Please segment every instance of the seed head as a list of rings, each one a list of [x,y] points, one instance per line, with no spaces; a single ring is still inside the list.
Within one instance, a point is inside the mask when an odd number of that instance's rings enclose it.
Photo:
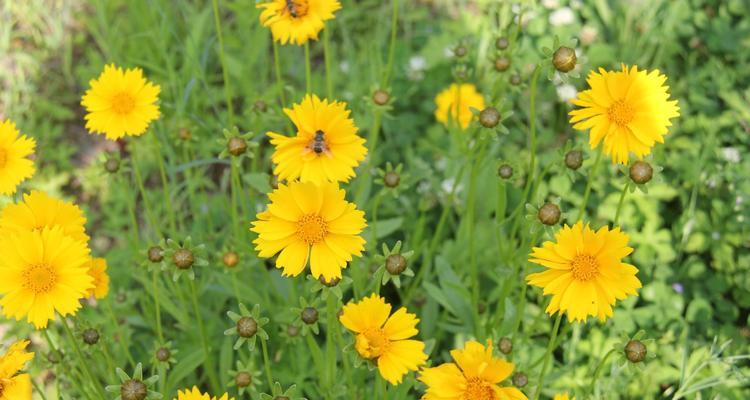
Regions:
[[[504,72],[508,70],[511,64],[511,62],[509,58],[502,56],[495,58],[494,66],[497,72]]]
[[[113,157],[112,158],[108,158],[105,163],[105,170],[109,173],[115,173],[119,170],[120,166],[120,164],[119,160]]]
[[[163,362],[167,362],[171,357],[171,352],[168,348],[164,347],[161,347],[156,351],[155,356],[158,361]]]
[[[545,203],[539,210],[537,215],[540,222],[544,224],[549,226],[557,224],[559,221],[561,214],[560,208],[556,204],[550,203]]]
[[[138,380],[128,380],[121,385],[121,394],[122,400],[144,400],[147,395],[147,386],[142,382]]]
[[[385,267],[389,274],[394,275],[399,275],[405,271],[407,267],[407,261],[405,257],[400,254],[390,254],[386,259],[386,263]]]
[[[582,151],[578,150],[572,150],[565,154],[565,164],[568,168],[572,170],[576,170],[580,168],[582,164],[583,160],[583,155]]]
[[[499,124],[501,116],[499,112],[496,108],[492,107],[487,107],[480,112],[479,116],[479,120],[482,126],[489,128],[494,128]]]
[[[226,267],[231,268],[235,267],[238,264],[239,260],[239,256],[236,252],[230,251],[228,251],[223,255],[222,260]]]
[[[498,169],[498,176],[502,178],[503,179],[510,179],[513,175],[513,167],[508,164],[502,164]]]
[[[245,153],[248,146],[246,140],[240,137],[232,137],[227,143],[227,150],[231,155],[235,156],[239,156]]]
[[[301,318],[304,323],[310,325],[315,324],[318,320],[318,316],[319,318],[318,312],[315,308],[311,307],[306,307],[302,310],[301,314]]]
[[[507,337],[502,337],[498,343],[498,347],[503,354],[510,354],[513,348],[513,344],[511,339]]]
[[[96,330],[92,328],[87,328],[89,329],[85,329],[82,333],[82,338],[84,342],[85,343],[89,345],[94,345],[99,342],[100,337],[99,332]]]
[[[496,40],[495,45],[498,50],[504,50],[508,48],[509,44],[509,40],[505,37],[500,37]]]
[[[624,350],[626,358],[633,363],[637,363],[642,362],[645,358],[647,354],[647,349],[645,345],[641,341],[635,340],[630,340],[626,345]]]
[[[528,379],[527,375],[521,372],[517,372],[519,373],[514,374],[512,378],[512,382],[514,386],[518,388],[522,388],[528,384]]]
[[[252,375],[246,371],[242,371],[237,373],[235,377],[235,381],[236,385],[240,388],[244,388],[249,386],[252,382]]]
[[[561,46],[554,52],[552,61],[555,68],[558,72],[566,73],[574,69],[576,65],[577,59],[576,54],[574,49],[565,46]]]
[[[650,164],[644,161],[635,161],[631,166],[629,170],[630,179],[637,184],[644,184],[648,182],[652,179],[653,175],[653,169]]]
[[[161,247],[157,246],[153,246],[149,248],[147,253],[149,261],[153,263],[158,263],[162,261],[164,256],[163,255],[163,250]]]
[[[380,89],[376,90],[375,90],[372,96],[372,99],[375,104],[382,106],[387,104],[390,100],[390,95],[387,91]]]
[[[385,186],[390,188],[394,188],[398,186],[400,182],[400,176],[397,172],[393,171],[389,171],[387,172],[386,172],[383,178]]]
[[[255,319],[251,317],[241,317],[237,322],[236,326],[237,332],[240,337],[246,338],[250,338],[256,335],[258,329],[258,325]]]

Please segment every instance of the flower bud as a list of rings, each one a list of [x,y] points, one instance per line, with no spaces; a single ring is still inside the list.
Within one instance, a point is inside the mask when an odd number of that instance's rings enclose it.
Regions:
[[[502,164],[498,169],[498,176],[502,178],[503,179],[510,179],[513,175],[513,167],[508,164]]]
[[[228,251],[223,255],[222,260],[226,267],[231,268],[235,267],[238,264],[239,260],[239,256],[236,252],[230,251]]]
[[[113,157],[107,159],[104,166],[106,171],[109,173],[117,173],[120,167],[120,163],[119,160]]]
[[[510,83],[515,86],[517,86],[521,84],[521,79],[520,75],[516,74],[512,74],[510,78]]]
[[[266,112],[267,108],[267,104],[265,101],[261,100],[256,100],[254,104],[254,109],[258,112],[262,113]]]
[[[496,127],[499,123],[501,117],[499,112],[496,108],[492,107],[487,107],[480,112],[479,116],[479,120],[482,126],[488,128],[492,128]]]
[[[554,52],[552,61],[554,66],[557,71],[561,72],[566,73],[574,69],[577,61],[577,57],[574,49],[565,46],[561,46]]]
[[[398,173],[394,171],[389,171],[387,172],[386,172],[383,178],[385,186],[390,188],[394,188],[398,186],[400,182],[400,177]]]
[[[572,170],[576,170],[580,168],[582,164],[583,160],[583,155],[582,151],[578,150],[572,150],[565,154],[565,164],[568,168]]]
[[[539,210],[537,215],[540,222],[544,224],[549,226],[557,224],[559,222],[561,214],[560,208],[556,204],[550,203],[545,203]]]
[[[386,262],[385,267],[389,274],[394,275],[399,275],[405,271],[407,267],[407,259],[400,254],[391,254],[386,258]]]
[[[98,331],[92,328],[87,328],[89,329],[85,329],[82,333],[82,338],[84,342],[85,343],[89,345],[94,345],[99,342],[100,336],[98,332]]]
[[[521,388],[525,387],[528,383],[528,379],[527,375],[521,372],[517,372],[519,373],[514,374],[512,378],[512,382],[515,387],[520,388]]]
[[[505,37],[500,37],[496,40],[495,45],[498,50],[504,50],[508,48],[509,44],[509,40]]]
[[[189,250],[184,248],[180,248],[174,252],[173,257],[173,261],[177,268],[182,269],[188,269],[192,266],[194,262],[194,258],[193,253]]]
[[[373,93],[372,98],[373,102],[377,105],[382,106],[387,104],[390,100],[390,95],[387,91],[380,89],[378,89]]]
[[[122,400],[144,400],[148,394],[147,387],[142,381],[138,380],[128,380],[121,385],[121,396]]]
[[[513,346],[512,340],[510,338],[506,337],[502,337],[499,341],[498,343],[498,347],[500,351],[504,354],[508,354],[512,352]]]
[[[240,137],[232,137],[227,143],[227,150],[230,154],[234,156],[239,156],[246,152],[248,146],[246,140]]]
[[[235,384],[240,388],[244,388],[249,386],[252,382],[252,375],[249,373],[245,371],[241,371],[236,374],[235,379]]]
[[[161,362],[168,362],[171,357],[171,352],[168,348],[164,347],[161,347],[156,351],[155,356],[156,359]]]
[[[511,62],[509,58],[502,56],[495,58],[494,66],[496,71],[500,72],[504,72],[508,70],[510,66]]]
[[[300,329],[295,325],[291,324],[287,326],[287,335],[290,337],[296,337],[299,335]]]
[[[48,352],[46,357],[48,362],[52,363],[50,364],[55,364],[59,363],[62,359],[63,358],[63,354],[58,350],[52,350]]]
[[[237,322],[236,326],[237,332],[240,337],[246,338],[250,338],[254,336],[257,332],[258,327],[257,323],[255,319],[251,317],[241,317]]]
[[[311,307],[306,307],[302,310],[301,314],[301,318],[304,323],[308,325],[310,325],[315,324],[318,320],[318,316],[319,318],[318,312],[315,308]]]
[[[157,246],[153,246],[149,248],[147,253],[149,261],[153,263],[158,263],[162,261],[163,259],[163,250],[161,247]]]
[[[635,340],[630,340],[626,345],[624,350],[626,358],[633,363],[638,363],[643,361],[646,357],[647,353],[647,349],[645,345],[641,341]]]
[[[465,46],[461,45],[458,45],[454,50],[454,55],[458,58],[462,58],[466,56],[468,52]]]
[[[187,128],[184,127],[179,129],[178,134],[179,139],[184,140],[182,141],[187,141],[192,139],[192,135],[191,131]]]
[[[637,184],[643,184],[647,183],[652,179],[653,175],[653,169],[650,164],[644,161],[635,161],[631,166],[629,170],[630,179]]]
[[[338,285],[340,283],[341,279],[336,277],[332,278],[329,280],[327,280],[321,275],[318,280],[322,284],[327,287],[334,287]]]

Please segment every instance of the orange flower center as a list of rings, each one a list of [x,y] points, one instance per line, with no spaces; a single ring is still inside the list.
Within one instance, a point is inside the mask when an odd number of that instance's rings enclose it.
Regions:
[[[462,400],[496,400],[495,392],[491,384],[484,380],[478,377],[468,378],[466,389],[463,394]]]
[[[621,126],[625,126],[633,120],[635,111],[632,106],[625,101],[621,99],[616,101],[611,105],[607,111],[608,116],[609,120]]]
[[[2,168],[6,166],[8,158],[7,153],[8,152],[4,149],[0,149],[0,168]]]
[[[389,348],[391,343],[383,330],[378,328],[370,328],[361,333],[357,336],[355,346],[358,352],[363,358],[374,359],[385,353]]]
[[[596,259],[592,256],[588,254],[577,254],[572,261],[572,272],[574,279],[585,282],[590,280],[597,276],[599,271],[599,265]]]
[[[133,96],[129,93],[125,92],[121,92],[112,97],[112,110],[116,113],[121,115],[125,115],[130,113],[134,110],[135,106],[135,100]]]
[[[305,242],[310,246],[323,240],[328,233],[327,224],[323,218],[316,214],[309,214],[302,217],[297,223],[297,235],[299,239]]]
[[[57,282],[58,276],[55,270],[48,265],[44,264],[37,265],[33,265],[22,273],[23,282],[22,284],[24,288],[38,294],[46,293],[50,292]]]
[[[288,13],[292,18],[299,18],[304,17],[308,12],[309,6],[307,0],[285,0],[284,12]]]

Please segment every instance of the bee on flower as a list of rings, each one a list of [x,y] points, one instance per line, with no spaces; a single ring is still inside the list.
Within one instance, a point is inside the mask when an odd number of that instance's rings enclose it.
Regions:
[[[263,10],[260,15],[260,21],[263,26],[270,28],[274,40],[283,44],[291,43],[299,45],[303,45],[310,40],[317,40],[319,33],[325,26],[325,21],[336,18],[334,13],[342,8],[340,1],[334,0],[273,0],[260,3],[256,7]]]

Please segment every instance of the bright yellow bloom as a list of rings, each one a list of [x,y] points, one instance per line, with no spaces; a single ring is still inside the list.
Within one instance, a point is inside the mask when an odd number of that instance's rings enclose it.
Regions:
[[[33,154],[36,144],[35,140],[20,134],[13,122],[7,120],[0,122],[0,194],[5,195],[11,195],[15,193],[18,185],[25,180],[33,176],[35,169],[34,164],[28,157]]]
[[[284,111],[297,128],[296,136],[290,137],[273,132],[267,133],[276,149],[271,159],[276,165],[274,172],[281,180],[299,180],[303,182],[309,181],[318,183],[327,181],[338,182],[348,182],[355,174],[354,169],[366,156],[367,150],[364,146],[365,140],[357,135],[357,129],[344,102],[330,102],[325,99],[321,100],[315,95],[306,95],[300,103]]]
[[[105,258],[92,258],[88,263],[88,274],[92,277],[94,286],[89,290],[88,295],[89,297],[93,297],[99,299],[105,298],[109,292],[109,287],[110,279],[107,273],[107,263]]]
[[[293,182],[287,185],[282,184],[269,195],[270,203],[266,211],[257,214],[257,219],[250,230],[259,234],[254,243],[260,257],[269,258],[280,252],[275,267],[283,269],[282,274],[286,276],[297,276],[304,270],[309,260],[312,275],[317,279],[322,275],[326,280],[341,278],[341,270],[347,266],[353,255],[360,256],[366,242],[359,235],[366,226],[364,212],[356,209],[356,205],[345,200],[345,192],[334,183],[320,184]]]
[[[508,378],[514,370],[514,364],[505,361],[494,357],[492,353],[492,345],[489,340],[487,347],[476,341],[468,341],[462,350],[452,350],[451,355],[456,363],[445,363],[433,368],[425,368],[418,379],[427,385],[427,390],[421,400],[527,400],[526,396],[516,388],[498,386],[500,382]]]
[[[480,111],[485,108],[485,103],[484,99],[473,84],[467,83],[461,84],[452,84],[446,89],[439,93],[435,99],[437,108],[434,114],[437,120],[447,126],[449,126],[457,121],[462,129],[466,129],[470,123],[475,118],[470,108],[474,108]]]
[[[34,353],[25,351],[30,341],[25,340],[17,342],[10,346],[7,352],[0,359],[0,400],[31,400],[32,392],[31,387],[32,387],[29,374],[18,374],[34,356]]]
[[[400,383],[409,370],[415,371],[426,362],[427,356],[424,352],[424,345],[423,341],[408,339],[419,334],[416,326],[419,321],[415,314],[408,313],[404,306],[390,316],[391,305],[387,304],[383,298],[376,294],[373,294],[357,303],[351,302],[344,306],[340,321],[345,327],[357,335],[355,341],[355,348],[361,357],[376,362],[382,377],[393,385]]]
[[[89,250],[84,242],[74,240],[58,227],[33,231],[26,231],[0,238],[0,286],[2,312],[6,316],[20,320],[24,317],[38,329],[45,328],[50,320],[55,319],[55,312],[64,315],[74,314],[80,307],[80,301],[93,286],[93,279],[88,274]]]
[[[283,44],[292,43],[303,46],[309,39],[317,40],[319,32],[323,29],[327,20],[335,18],[334,13],[342,8],[338,0],[273,0],[256,5],[263,10],[260,15],[260,21],[264,27],[270,27],[274,40]]]
[[[555,394],[553,400],[575,400],[575,396],[571,399],[567,393],[563,394]]]
[[[116,140],[126,136],[140,136],[146,131],[150,123],[160,117],[160,111],[157,102],[161,87],[151,83],[143,77],[143,73],[140,68],[124,69],[111,64],[104,67],[103,73],[96,79],[90,81],[90,88],[82,98],[81,103],[86,109],[88,113],[85,117],[86,121],[86,127],[91,133],[104,134],[109,140]]]
[[[571,227],[566,225],[555,235],[556,242],[547,241],[540,247],[535,247],[530,256],[530,261],[548,268],[546,271],[529,275],[526,279],[529,284],[544,288],[544,295],[552,294],[552,299],[546,310],[550,315],[558,311],[567,313],[569,319],[583,321],[589,316],[595,316],[603,321],[613,313],[612,307],[616,300],[623,300],[629,295],[637,295],[636,290],[642,286],[636,275],[638,270],[635,266],[621,262],[622,258],[632,253],[633,249],[627,246],[629,237],[617,228],[610,230],[605,226],[595,232],[587,224],[584,228],[582,221]]]
[[[623,64],[620,71],[606,71],[600,67],[599,72],[592,71],[587,79],[590,89],[580,92],[577,99],[572,100],[573,104],[583,107],[570,112],[570,121],[575,129],[582,130],[590,129],[589,143],[593,150],[603,141],[603,151],[612,157],[613,162],[624,164],[628,163],[630,151],[640,158],[649,154],[655,143],[663,143],[672,119],[679,116],[679,109],[677,100],[669,100],[668,86],[664,85],[667,78],[657,70],[652,71],[638,70],[637,66],[628,67]]]
[[[226,393],[220,397],[212,397],[208,394],[202,394],[198,388],[194,386],[192,389],[187,389],[178,391],[178,397],[174,400],[234,400],[234,398],[230,399]]]
[[[63,233],[78,241],[88,242],[89,238],[85,231],[86,218],[80,208],[74,204],[51,197],[46,192],[33,191],[29,194],[24,194],[24,199],[22,203],[9,205],[5,207],[0,215],[0,234],[7,235],[27,231],[40,230],[45,227],[58,227],[62,229]]]

